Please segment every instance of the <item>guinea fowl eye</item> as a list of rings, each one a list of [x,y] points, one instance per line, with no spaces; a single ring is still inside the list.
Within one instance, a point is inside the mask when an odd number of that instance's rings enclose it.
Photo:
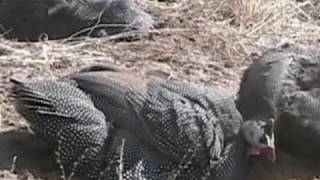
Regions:
[[[259,143],[266,144],[267,142],[267,140],[266,135],[264,135],[259,139]]]

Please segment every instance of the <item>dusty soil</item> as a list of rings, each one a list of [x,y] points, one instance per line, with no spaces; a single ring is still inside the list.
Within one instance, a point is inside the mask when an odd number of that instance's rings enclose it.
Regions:
[[[54,155],[42,141],[30,133],[27,123],[15,112],[9,93],[10,85],[9,78],[13,76],[26,76],[52,78],[65,75],[92,64],[98,64],[113,63],[125,68],[132,69],[143,74],[157,74],[208,85],[214,85],[227,94],[234,94],[237,90],[244,69],[251,63],[250,55],[258,56],[268,49],[289,45],[319,47],[320,30],[318,18],[318,3],[314,1],[304,1],[298,2],[291,0],[230,0],[204,0],[200,1],[184,0],[173,2],[161,2],[145,0],[138,0],[142,5],[161,18],[162,29],[129,33],[96,39],[92,38],[82,38],[34,43],[22,42],[17,42],[0,38],[0,153],[0,179],[24,179],[59,179],[60,171],[56,164]],[[317,163],[313,163],[295,158],[283,152],[278,152],[278,159],[276,163],[272,164],[260,159],[251,159],[250,180],[317,180],[320,173],[320,168],[316,167]]]

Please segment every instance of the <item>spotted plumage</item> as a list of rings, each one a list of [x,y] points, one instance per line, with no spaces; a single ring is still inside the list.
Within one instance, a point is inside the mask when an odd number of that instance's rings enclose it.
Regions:
[[[241,116],[237,110],[232,98],[223,96],[212,87],[200,86],[195,84],[152,77],[143,77],[131,72],[110,68],[95,67],[91,69],[87,69],[77,74],[71,76],[70,78],[76,81],[81,89],[90,95],[97,107],[109,117],[116,126],[127,129],[145,142],[155,147],[162,154],[175,159],[182,159],[187,155],[191,161],[189,166],[195,166],[200,168],[205,177],[219,179],[231,179],[236,177],[241,180],[241,173],[245,174],[246,163],[245,148],[246,145],[239,133],[242,121]]]
[[[73,170],[77,173],[83,173],[88,168],[97,169],[101,166],[103,157],[100,153],[103,149],[112,127],[111,124],[105,121],[105,115],[96,109],[90,99],[81,91],[68,82],[60,82],[48,80],[30,80],[26,82],[21,82],[15,81],[16,84],[13,89],[13,93],[17,99],[16,106],[17,111],[29,121],[31,129],[39,136],[42,137],[56,149],[63,166],[69,171]],[[78,166],[73,169],[73,165],[82,155],[86,156],[81,161]]]
[[[17,100],[16,107],[19,113],[26,118],[35,134],[45,139],[56,152],[59,159],[68,175],[84,175],[93,179],[119,179],[118,174],[118,170],[119,164],[123,164],[122,176],[126,179],[165,179],[173,168],[177,166],[167,158],[153,152],[152,148],[144,144],[136,138],[128,131],[115,128],[112,125],[105,117],[103,113],[96,109],[88,96],[80,90],[70,81],[44,80],[26,80],[22,82],[14,80],[15,84],[12,92]],[[164,171],[160,171],[162,166],[167,167]]]
[[[247,161],[246,150],[249,146],[241,132],[246,131],[247,127],[242,127],[242,118],[236,107],[232,97],[224,97],[212,87],[203,86],[172,80],[167,80],[155,77],[143,77],[128,71],[124,71],[111,67],[101,67],[97,66],[84,69],[77,73],[58,80],[29,80],[21,81],[13,80],[14,84],[13,93],[17,100],[16,106],[19,113],[25,117],[36,134],[46,139],[61,155],[62,163],[70,171],[76,170],[77,174],[81,173],[93,179],[125,179],[184,180],[212,179],[219,180],[246,180],[247,168]],[[257,132],[254,125],[251,132]]]

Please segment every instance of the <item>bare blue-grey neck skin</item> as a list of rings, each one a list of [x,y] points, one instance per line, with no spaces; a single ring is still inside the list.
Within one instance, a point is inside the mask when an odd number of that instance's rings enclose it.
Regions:
[[[273,117],[268,119],[260,119],[248,120],[243,123],[241,127],[241,134],[244,139],[249,146],[247,151],[247,155],[252,156],[261,155],[266,156],[268,160],[274,162],[276,158],[275,152],[274,133],[274,121]]]

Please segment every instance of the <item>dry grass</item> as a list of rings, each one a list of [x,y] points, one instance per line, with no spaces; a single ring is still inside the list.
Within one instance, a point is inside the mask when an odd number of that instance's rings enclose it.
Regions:
[[[134,69],[143,73],[163,73],[180,79],[217,85],[228,93],[233,93],[237,90],[242,71],[250,62],[247,58],[252,54],[260,54],[268,49],[285,45],[306,46],[318,47],[320,34],[319,11],[320,4],[315,0],[306,0],[300,3],[293,0],[179,0],[173,2],[161,2],[146,0],[136,0],[142,5],[161,18],[162,29],[150,30],[142,32],[135,32],[97,39],[93,38],[81,38],[33,43],[24,42],[20,43],[0,38],[0,93],[1,111],[0,128],[1,132],[27,126],[24,120],[16,114],[8,97],[8,80],[12,75],[49,76],[59,76],[70,73],[79,67],[91,64],[111,62],[127,68]],[[295,170],[289,171],[282,167],[278,170],[273,167],[262,174],[263,169],[252,175],[251,179],[273,179],[278,180],[300,179],[311,180],[313,176],[302,175],[304,176],[289,175]],[[4,173],[0,178],[22,179],[13,174]],[[124,41],[118,41],[129,35],[136,40],[128,42]]]

